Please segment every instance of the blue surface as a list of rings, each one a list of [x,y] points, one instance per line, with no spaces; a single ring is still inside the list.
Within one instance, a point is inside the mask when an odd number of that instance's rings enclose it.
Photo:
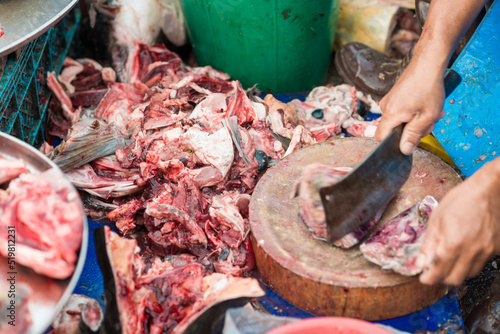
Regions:
[[[382,324],[404,331],[412,333],[416,331],[435,331],[441,328],[447,328],[442,333],[454,333],[464,325],[455,293],[452,290],[449,294],[430,306],[422,310],[409,315],[393,319],[374,322]],[[273,315],[300,318],[310,318],[315,316],[294,306],[283,299],[269,288],[265,286],[266,292],[266,296],[259,299],[260,303]]]
[[[500,88],[500,9],[499,0],[495,0],[475,33],[452,67],[462,78],[462,82],[445,102],[444,107],[447,115],[437,123],[433,133],[456,164],[466,176],[470,176],[486,162],[494,159],[500,155],[500,119],[498,115]]]
[[[95,299],[100,303],[103,310],[104,310],[104,283],[103,276],[97,261],[94,237],[94,231],[98,228],[105,225],[109,226],[113,231],[118,232],[114,223],[105,223],[88,220],[89,233],[88,242],[88,246],[86,260],[83,270],[74,292],[78,294],[82,294]]]

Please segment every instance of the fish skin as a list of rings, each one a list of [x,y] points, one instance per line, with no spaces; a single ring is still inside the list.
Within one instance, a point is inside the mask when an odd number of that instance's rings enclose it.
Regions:
[[[75,124],[69,136],[64,140],[52,151],[47,156],[64,171],[67,171],[81,166],[93,160],[113,154],[119,149],[126,146],[126,139],[114,125],[108,125],[103,121],[96,119],[87,118]]]
[[[69,170],[64,175],[75,187],[97,197],[105,199],[112,198],[122,197],[127,195],[134,194],[144,189],[136,184],[135,180],[121,179],[115,179],[98,176],[89,164],[85,164],[79,167]]]
[[[165,8],[161,4],[161,0],[84,0],[82,6],[83,11],[82,28],[83,41],[87,48],[97,55],[101,55],[103,61],[107,61],[111,63],[120,82],[130,82],[132,77],[135,55],[139,51],[138,44],[143,43],[151,46],[155,43],[160,34],[162,26],[162,19]],[[105,56],[101,51],[106,50]]]

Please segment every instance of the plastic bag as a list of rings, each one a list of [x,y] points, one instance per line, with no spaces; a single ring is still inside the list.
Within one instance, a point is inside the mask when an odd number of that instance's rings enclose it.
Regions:
[[[222,334],[249,334],[264,333],[282,325],[301,320],[297,318],[284,317],[280,317],[254,310],[249,307],[242,307],[238,308],[232,308],[226,311],[224,327]]]
[[[254,310],[250,304],[245,305],[245,306],[237,308],[231,308],[226,311],[223,330],[222,329],[222,334],[252,334],[265,333],[273,329],[286,324],[299,321],[304,319],[297,318],[277,316]],[[375,324],[394,334],[411,334],[404,331],[401,331],[389,326],[380,324]]]

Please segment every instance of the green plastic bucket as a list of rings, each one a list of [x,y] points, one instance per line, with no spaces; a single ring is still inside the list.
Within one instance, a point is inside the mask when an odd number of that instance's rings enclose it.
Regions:
[[[199,66],[211,65],[215,68],[225,72],[241,82],[245,89],[256,84],[262,90],[277,93],[291,92],[308,90],[326,81],[337,20],[340,0],[181,0],[188,27],[188,32]]]

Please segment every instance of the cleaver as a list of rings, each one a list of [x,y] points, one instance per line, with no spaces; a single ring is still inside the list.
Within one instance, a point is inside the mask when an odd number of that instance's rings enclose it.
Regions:
[[[392,131],[389,136],[380,143],[375,150],[371,153],[357,166],[335,184],[320,189],[320,194],[326,217],[327,233],[327,242],[331,244],[367,222],[396,195],[408,178],[412,167],[412,155],[404,155],[400,150],[399,145],[404,127],[403,123]],[[461,82],[460,74],[448,68],[444,77],[444,85],[446,98]]]

